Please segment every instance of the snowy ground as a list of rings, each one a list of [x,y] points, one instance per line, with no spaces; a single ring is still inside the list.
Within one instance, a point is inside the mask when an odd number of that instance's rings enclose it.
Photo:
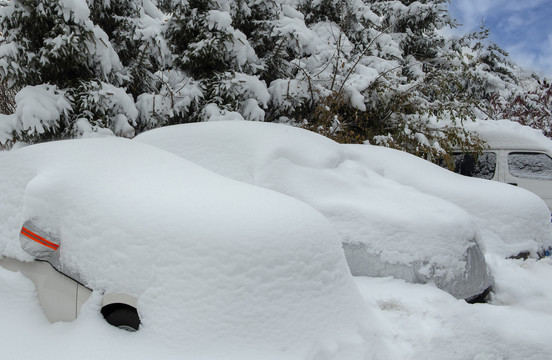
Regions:
[[[96,290],[73,322],[49,323],[40,307],[33,283],[22,275],[0,268],[0,359],[78,359],[293,360],[551,359],[552,331],[552,258],[521,260],[507,259],[487,245],[486,261],[496,281],[488,304],[471,305],[450,295],[433,284],[413,284],[391,277],[351,277],[343,254],[340,236],[321,212],[288,195],[224,177],[174,155],[135,141],[120,139],[89,139],[39,145],[0,155],[0,243],[3,255],[15,257],[21,251],[18,236],[22,222],[28,218],[58,221],[62,258],[86,276],[86,285]],[[382,166],[399,153],[383,155],[372,148],[373,157],[383,162],[379,171],[367,154],[353,158],[368,164],[365,170],[332,149],[338,145],[314,138],[315,144],[307,149],[318,154],[314,159],[338,159],[347,166],[342,176],[314,162],[318,181],[336,179],[369,178],[401,183],[390,191],[406,194],[406,185],[434,194],[436,198],[426,197],[431,205],[446,199],[487,221],[477,222],[484,240],[492,233],[500,240],[527,236],[548,242],[549,212],[540,199],[532,206],[535,196],[513,187],[481,181],[473,189],[509,190],[495,207],[482,193],[469,197],[458,190],[442,191],[437,185],[466,179],[436,167],[421,170],[426,163],[400,156],[415,169],[401,172]],[[137,297],[143,327],[132,334],[108,325],[100,315],[101,291],[121,290]],[[285,156],[295,159],[296,168],[309,168],[308,152],[288,151],[292,139],[288,134],[286,148],[272,153],[281,164]],[[238,173],[251,176],[256,174],[232,161],[221,162]],[[396,219],[398,213],[390,211],[389,220],[418,226],[415,217]],[[439,182],[438,172],[454,178]],[[441,235],[444,246],[455,239]],[[530,216],[532,207],[544,217]],[[464,221],[449,226],[457,231]],[[378,226],[369,215],[371,230]],[[229,151],[218,151],[220,155],[229,157]],[[410,244],[408,252],[420,250]],[[396,169],[408,170],[406,163]],[[526,203],[528,211],[518,211]]]
[[[550,281],[552,277],[552,260],[548,258],[540,261],[530,260],[506,260],[491,255],[487,258],[495,276],[496,285],[490,304],[469,304],[457,299],[442,291],[428,285],[411,284],[391,278],[377,278],[357,277],[356,282],[368,304],[375,302],[380,309],[379,313],[391,327],[393,335],[390,340],[397,351],[395,359],[537,359],[542,360],[551,358],[552,332],[552,289]]]
[[[391,278],[378,278],[360,277],[354,278],[368,306],[375,311],[377,323],[373,325],[384,335],[388,347],[379,358],[388,359],[533,359],[543,360],[551,358],[552,305],[552,260],[506,260],[491,256],[487,256],[495,276],[496,286],[491,303],[470,305],[430,285],[411,284]],[[82,358],[123,359],[127,358],[142,359],[197,359],[202,357],[188,357],[148,333],[128,333],[109,326],[99,317],[96,298],[91,299],[76,322],[49,324],[41,312],[32,283],[21,275],[0,268],[0,286],[3,290],[0,299],[2,319],[0,323],[1,352],[4,359],[67,359]]]

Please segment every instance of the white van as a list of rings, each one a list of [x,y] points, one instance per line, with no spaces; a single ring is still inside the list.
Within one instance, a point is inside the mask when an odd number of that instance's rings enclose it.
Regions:
[[[498,121],[480,121],[467,125],[468,130],[477,133],[479,137],[487,143],[488,149],[478,156],[459,152],[453,152],[455,171],[460,174],[502,182],[527,189],[541,197],[552,211],[552,140],[548,139],[539,131],[512,121],[502,120]]]

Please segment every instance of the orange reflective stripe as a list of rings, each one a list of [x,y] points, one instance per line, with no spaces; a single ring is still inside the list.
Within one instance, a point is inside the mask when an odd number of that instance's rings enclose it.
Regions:
[[[24,227],[22,227],[21,234],[22,234],[28,238],[42,245],[50,248],[54,250],[57,250],[60,246],[47,240],[33,232],[29,230]]]

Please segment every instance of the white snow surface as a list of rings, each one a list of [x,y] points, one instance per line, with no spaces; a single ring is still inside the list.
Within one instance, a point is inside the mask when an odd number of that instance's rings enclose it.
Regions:
[[[172,152],[220,174],[237,180],[267,188],[295,197],[320,211],[336,228],[343,243],[364,246],[368,255],[380,260],[367,263],[363,274],[380,274],[400,276],[413,281],[411,270],[386,266],[381,267],[379,263],[405,266],[410,269],[423,263],[421,273],[429,278],[436,276],[450,280],[454,277],[462,278],[466,267],[465,255],[468,248],[475,245],[479,235],[474,219],[460,208],[448,202],[385,178],[361,163],[357,154],[327,138],[306,130],[278,124],[236,121],[232,122],[212,122],[182,125],[153,130],[137,136],[135,140],[151,144]]]
[[[66,21],[68,21],[72,18],[75,22],[84,22],[88,20],[90,15],[90,11],[86,0],[59,0],[60,7]]]
[[[550,359],[550,336],[552,329],[552,291],[549,281],[552,275],[552,262],[550,258],[537,261],[506,260],[496,255],[486,257],[495,277],[495,286],[489,303],[471,305],[431,286],[405,283],[404,281],[391,278],[357,277],[356,281],[368,304],[372,305],[374,300],[382,316],[390,326],[394,348],[397,353],[389,355],[388,359],[406,360],[410,359],[439,360],[478,360],[519,359],[546,360]]]
[[[0,331],[3,355],[13,359],[38,358],[99,358],[280,359],[354,359],[379,358],[388,351],[382,339],[382,328],[370,308],[365,306],[349,272],[338,236],[324,217],[307,205],[275,192],[224,178],[172,154],[141,143],[119,138],[71,140],[35,145],[0,154],[0,225],[0,249],[1,255],[30,260],[19,246],[18,233],[25,219],[34,219],[61,238],[60,259],[65,266],[79,273],[88,287],[96,290],[76,322],[48,324],[40,312],[31,283],[20,275],[0,268],[1,287],[0,308],[4,315]],[[130,334],[104,324],[99,311],[102,291],[125,293],[137,297],[142,324],[140,331]]]
[[[411,360],[425,359],[430,360],[486,360],[509,359],[550,360],[550,334],[552,330],[552,290],[548,282],[552,275],[552,261],[548,259],[538,261],[507,260],[493,256],[489,261],[493,268],[496,283],[491,303],[470,305],[430,285],[411,284],[392,278],[356,277],[355,282],[365,301],[364,306],[373,312],[377,318],[371,324],[373,330],[381,335],[384,342],[391,345],[377,355],[367,355],[362,359]],[[161,335],[151,329],[146,332],[144,327],[135,333],[128,333],[107,325],[99,313],[100,294],[96,293],[84,306],[78,319],[69,323],[48,323],[40,308],[33,283],[19,273],[13,273],[0,267],[0,285],[2,292],[0,299],[2,356],[11,359],[93,359],[175,359],[192,360],[206,358],[212,359],[239,360],[249,357],[228,353],[220,355],[208,350],[220,346],[217,340],[204,351],[211,356],[197,356],[182,351],[179,343],[160,341]],[[302,359],[277,350],[272,353],[259,354],[258,359]],[[303,358],[322,360],[329,358],[324,352]],[[361,344],[363,339],[353,336],[348,339],[350,344]],[[354,353],[344,353],[340,360],[356,359]],[[331,352],[334,343],[319,344]],[[250,359],[254,357],[256,346],[249,348]]]

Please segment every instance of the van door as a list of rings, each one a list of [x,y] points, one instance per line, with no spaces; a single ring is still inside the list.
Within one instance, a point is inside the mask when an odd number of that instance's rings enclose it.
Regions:
[[[507,155],[507,168],[505,172],[505,177],[504,182],[524,188],[536,194],[544,200],[550,209],[552,209],[552,158],[547,154],[543,152],[527,151],[509,151]]]

